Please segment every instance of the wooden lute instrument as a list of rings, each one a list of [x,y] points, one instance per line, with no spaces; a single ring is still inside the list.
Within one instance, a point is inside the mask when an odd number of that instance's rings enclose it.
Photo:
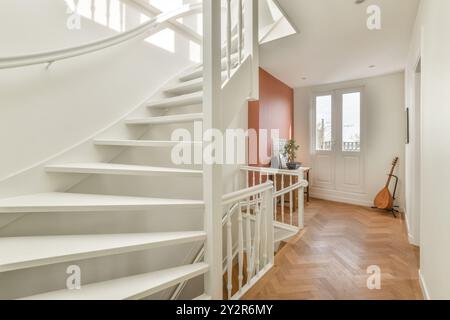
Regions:
[[[394,204],[394,200],[389,188],[393,175],[394,171],[399,159],[397,156],[392,163],[392,168],[389,175],[387,182],[384,188],[379,192],[374,201],[374,204],[376,208],[384,210],[388,210],[393,208]]]

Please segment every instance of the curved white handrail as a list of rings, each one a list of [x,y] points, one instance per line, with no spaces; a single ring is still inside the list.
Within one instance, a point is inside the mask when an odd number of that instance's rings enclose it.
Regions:
[[[260,173],[265,174],[279,174],[291,176],[297,176],[305,170],[302,168],[296,170],[278,169],[266,167],[243,166],[242,166],[241,169],[243,171]]]
[[[200,13],[202,8],[202,3],[184,5],[177,9],[166,13],[161,14],[151,19],[147,22],[135,28],[123,33],[110,37],[83,45],[58,50],[20,56],[0,58],[0,69],[14,68],[39,64],[50,63],[94,52],[120,44],[136,38],[156,28],[161,24],[171,20],[180,18],[187,15]]]
[[[273,188],[273,183],[274,182],[270,181],[269,182],[245,189],[240,190],[223,196],[222,201],[223,205],[234,204],[234,203],[245,199],[271,189]]]
[[[305,188],[308,187],[308,182],[304,180],[303,180],[298,183],[290,185],[290,186],[280,190],[274,193],[273,196],[274,199],[283,195],[285,195],[291,192],[301,188]]]

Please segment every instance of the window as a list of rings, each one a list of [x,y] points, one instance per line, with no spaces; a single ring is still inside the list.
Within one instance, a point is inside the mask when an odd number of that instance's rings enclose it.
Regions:
[[[347,152],[361,152],[361,139],[360,135],[361,129],[361,92],[356,92],[352,93],[342,94],[342,151]]]
[[[332,151],[332,96],[330,95],[316,97],[316,135],[316,150],[321,151]]]

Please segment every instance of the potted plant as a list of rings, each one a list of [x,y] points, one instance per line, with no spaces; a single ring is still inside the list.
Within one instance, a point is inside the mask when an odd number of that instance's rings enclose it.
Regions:
[[[296,157],[296,153],[299,149],[300,147],[296,143],[295,139],[290,139],[287,143],[284,148],[283,156],[287,158],[287,164],[286,164],[289,170],[296,170],[301,167],[301,163],[295,162]]]

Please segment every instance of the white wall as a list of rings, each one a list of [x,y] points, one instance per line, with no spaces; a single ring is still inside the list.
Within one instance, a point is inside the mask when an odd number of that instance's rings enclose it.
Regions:
[[[311,109],[312,93],[318,91],[327,91],[364,86],[363,102],[366,113],[366,123],[365,134],[366,138],[365,171],[365,189],[362,194],[329,195],[325,191],[312,188],[312,193],[321,196],[331,197],[335,200],[345,199],[356,204],[371,206],[376,195],[386,183],[387,175],[394,157],[398,156],[400,160],[396,173],[400,178],[398,194],[398,205],[404,209],[404,168],[405,153],[404,149],[406,124],[404,110],[404,74],[401,72],[377,77],[329,85],[295,89],[295,109],[294,119],[295,137],[301,148],[299,152],[299,160],[308,166],[312,166],[310,133],[311,127]],[[317,170],[313,167],[312,174]]]
[[[224,87],[222,91],[222,99],[224,102],[222,106],[223,122],[223,130],[242,130],[246,132],[248,128],[248,103],[247,98],[251,95],[252,85],[251,62],[251,57],[248,57],[236,72],[231,80]],[[224,165],[222,170],[223,180],[223,193],[226,194],[244,188],[243,173],[239,171],[241,166],[246,165],[246,163],[239,163],[232,165]],[[237,149],[238,145],[235,140],[235,159],[238,160],[238,153],[247,156],[246,149]]]
[[[422,143],[421,166],[422,180],[420,197],[422,201],[421,209],[413,207],[413,199],[418,196],[409,192],[408,207],[414,209],[408,212],[411,222],[420,223],[420,227],[414,226],[413,233],[420,229],[421,265],[421,283],[426,298],[433,299],[450,299],[450,252],[448,248],[450,244],[450,203],[448,182],[450,178],[449,164],[450,160],[450,128],[449,124],[450,114],[450,58],[450,2],[446,0],[423,0],[420,8],[412,41],[407,70],[407,106],[414,108],[414,72],[417,59],[421,53],[422,63],[422,98],[421,105]],[[407,149],[408,161],[412,169],[408,171],[407,180],[414,184],[414,160],[416,156],[414,146],[410,145]],[[419,133],[413,126],[412,131],[413,136]],[[414,127],[415,120],[413,113],[412,123]]]

